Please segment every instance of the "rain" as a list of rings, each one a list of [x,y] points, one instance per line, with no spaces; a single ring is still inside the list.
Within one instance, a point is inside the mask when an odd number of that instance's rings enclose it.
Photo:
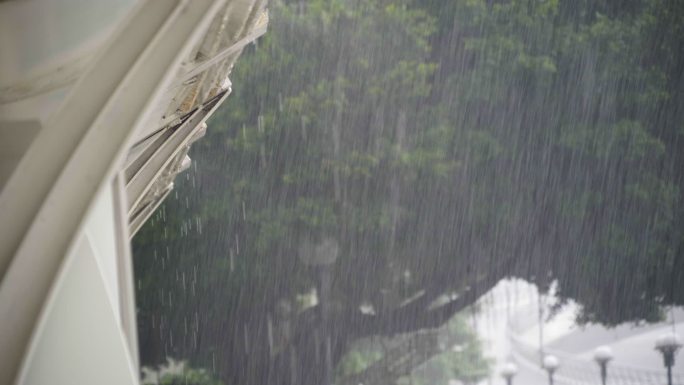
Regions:
[[[231,73],[232,93],[208,122],[207,135],[190,147],[193,166],[175,181],[175,190],[133,239],[139,345],[144,384],[277,385],[684,384],[684,355],[677,356],[684,314],[684,2],[665,0],[274,0],[269,3],[269,32],[245,49]]]

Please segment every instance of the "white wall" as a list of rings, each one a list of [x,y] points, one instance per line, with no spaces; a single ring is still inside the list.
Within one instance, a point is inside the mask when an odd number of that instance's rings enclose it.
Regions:
[[[112,194],[109,189],[100,195],[96,206],[89,216],[86,231],[82,235],[72,253],[66,258],[42,314],[24,363],[18,383],[22,385],[70,385],[74,384],[125,385],[138,383],[138,375],[122,329],[119,309],[112,198]]]

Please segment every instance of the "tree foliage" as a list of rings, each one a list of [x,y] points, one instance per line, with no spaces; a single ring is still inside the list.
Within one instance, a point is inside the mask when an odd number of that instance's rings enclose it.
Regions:
[[[273,2],[270,32],[242,57],[232,76],[236,90],[210,123],[209,134],[192,149],[196,169],[186,175],[175,193],[135,239],[142,359],[152,361],[173,355],[207,364],[218,359],[221,377],[227,383],[317,383],[323,375],[310,366],[328,339],[334,363],[339,361],[355,340],[371,336],[398,334],[440,326],[506,276],[519,276],[546,288],[556,280],[560,297],[581,303],[583,320],[607,323],[657,319],[662,305],[684,303],[683,143],[684,129],[684,3],[668,1],[472,0],[442,1],[381,0]],[[334,264],[311,266],[301,254],[329,242],[337,246]]]

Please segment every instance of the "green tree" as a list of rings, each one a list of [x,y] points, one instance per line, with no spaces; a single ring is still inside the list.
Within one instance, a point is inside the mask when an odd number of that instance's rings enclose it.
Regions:
[[[684,4],[664,0],[618,1],[523,0],[393,1],[340,1],[274,2],[269,34],[243,56],[232,76],[236,91],[210,122],[209,134],[191,150],[198,168],[180,179],[177,190],[135,239],[141,349],[144,362],[162,361],[166,356],[186,357],[201,367],[215,367],[224,383],[323,383],[330,370],[319,358],[327,350],[336,365],[359,339],[395,336],[441,326],[504,277],[519,276],[546,288],[556,280],[560,296],[580,302],[583,320],[609,323],[659,318],[661,305],[684,304],[683,126]],[[327,259],[333,263],[314,267],[310,262]]]

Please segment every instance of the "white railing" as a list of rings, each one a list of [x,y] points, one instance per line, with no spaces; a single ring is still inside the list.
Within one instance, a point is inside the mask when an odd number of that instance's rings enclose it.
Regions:
[[[551,349],[545,348],[545,354],[552,354],[557,356],[561,362],[561,366],[557,370],[554,376],[557,385],[577,385],[600,384],[600,370],[598,365],[590,360],[577,358],[570,354]],[[666,370],[656,371],[614,363],[610,363],[608,367],[608,384],[613,385],[663,385],[667,384]],[[508,333],[513,354],[516,359],[520,364],[532,369],[541,371],[539,349],[526,343],[514,335],[509,328]],[[684,374],[672,374],[673,385],[684,385]]]

